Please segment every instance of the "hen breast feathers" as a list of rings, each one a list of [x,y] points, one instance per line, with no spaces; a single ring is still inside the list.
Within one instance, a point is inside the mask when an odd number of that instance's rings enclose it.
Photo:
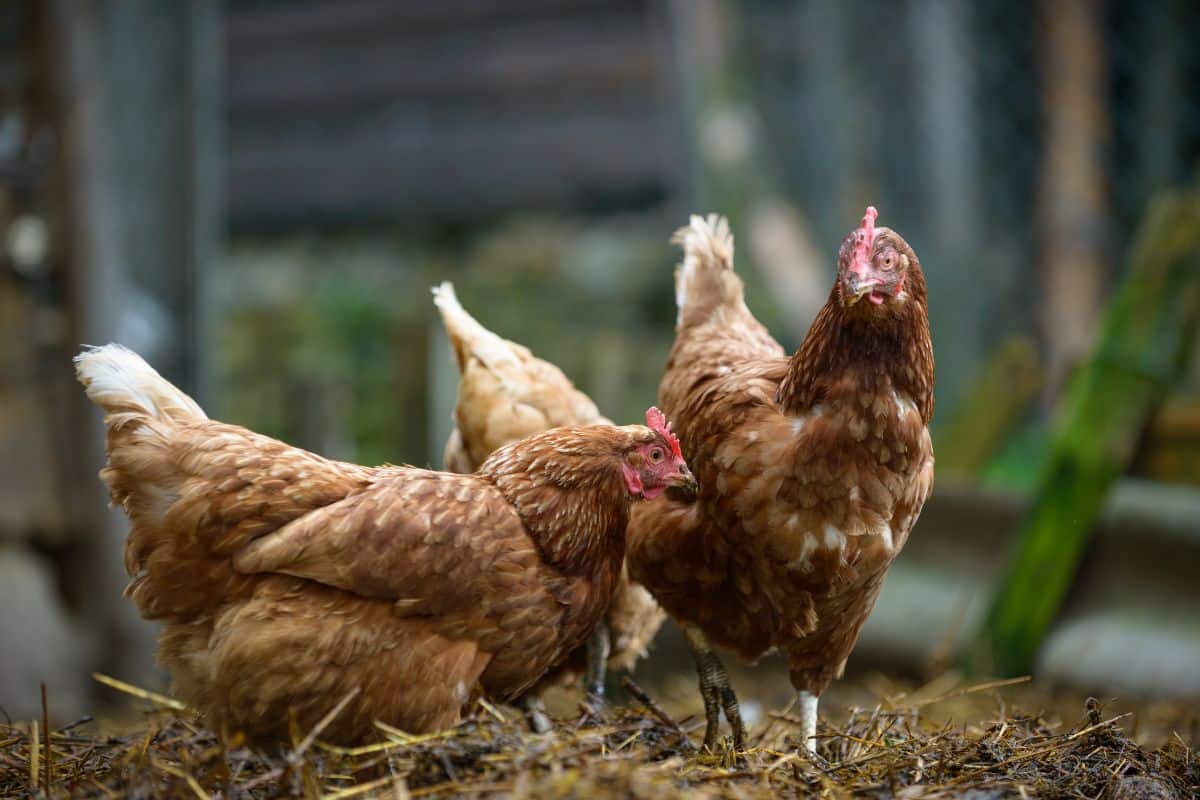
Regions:
[[[607,608],[619,573],[629,500],[616,460],[619,449],[658,435],[643,427],[562,429],[515,444],[484,465],[482,475],[454,475],[404,467],[367,468],[326,459],[236,426],[208,420],[197,405],[130,351],[111,345],[86,351],[77,358],[77,371],[91,398],[106,410],[109,462],[101,474],[133,523],[126,546],[129,594],[146,617],[165,622],[159,653],[183,699],[207,714],[216,730],[242,730],[258,740],[286,737],[289,715],[309,727],[352,690],[360,692],[325,732],[326,737],[347,742],[370,738],[376,718],[413,732],[447,727],[481,692],[508,699],[526,688],[583,641]],[[565,490],[563,472],[540,484],[534,462],[563,464],[568,446],[596,454],[571,463],[580,483]],[[591,548],[585,552],[559,546],[560,535]],[[554,519],[538,517],[539,509],[553,509]]]
[[[921,305],[898,353],[884,347],[875,359],[859,358],[836,317],[841,306],[835,290],[801,350],[790,359],[744,305],[741,283],[732,269],[733,242],[724,219],[695,217],[677,236],[686,253],[676,279],[680,314],[677,335],[660,388],[660,405],[673,418],[701,490],[694,506],[660,501],[636,508],[630,526],[627,559],[632,576],[644,584],[673,616],[750,660],[777,646],[787,651],[793,685],[816,696],[839,673],[880,590],[885,573],[904,544],[933,483],[933,454],[927,424],[932,401],[910,387],[932,386],[932,357],[924,315],[924,285],[910,287]],[[804,408],[783,390],[802,372],[817,401]],[[846,346],[848,353],[822,360],[815,355]],[[910,280],[920,281],[918,265]]]
[[[480,324],[461,305],[450,282],[433,289],[434,301],[442,317],[460,371],[454,429],[447,442],[444,455],[444,468],[456,472],[471,472],[496,449],[525,436],[563,425],[611,424],[587,395],[577,389],[558,367],[534,356],[527,347],[504,339]],[[611,637],[610,669],[630,669],[645,652],[664,620],[665,614],[644,587],[631,581],[623,569],[611,606],[605,618]],[[578,649],[557,669],[546,675],[540,685],[569,682],[585,669],[586,655],[583,648]]]

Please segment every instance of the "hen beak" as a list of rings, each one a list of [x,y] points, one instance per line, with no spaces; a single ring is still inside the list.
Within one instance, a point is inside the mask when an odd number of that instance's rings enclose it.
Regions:
[[[864,297],[879,288],[881,284],[878,280],[873,278],[867,279],[860,283],[856,277],[852,276],[847,287],[847,306],[853,306]]]
[[[678,472],[667,482],[672,497],[690,501],[695,499],[698,495],[698,483],[686,464],[680,464]]]

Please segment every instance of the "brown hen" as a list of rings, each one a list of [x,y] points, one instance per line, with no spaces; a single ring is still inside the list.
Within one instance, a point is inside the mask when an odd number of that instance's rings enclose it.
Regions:
[[[205,714],[215,729],[264,742],[288,737],[290,719],[307,730],[341,700],[357,692],[322,735],[335,741],[356,742],[375,736],[375,719],[414,733],[448,727],[481,694],[506,700],[524,691],[588,637],[608,608],[621,568],[631,498],[656,496],[672,485],[695,485],[663,418],[654,408],[646,416],[651,426],[561,428],[502,447],[471,476],[402,467],[369,468],[334,462],[242,428],[209,420],[199,406],[130,351],[111,344],[79,354],[76,371],[90,398],[106,411],[108,463],[101,475],[133,524],[126,544],[127,592],[145,617],[164,621],[159,654],[182,698]]]
[[[455,472],[470,473],[496,449],[525,436],[563,425],[612,424],[585,393],[579,391],[558,367],[534,356],[528,348],[504,339],[481,325],[461,306],[449,281],[432,290],[460,370],[454,429],[446,444],[444,458],[445,468]],[[603,625],[597,627],[586,648],[576,649],[533,688],[534,696],[548,685],[573,682],[585,670],[587,691],[595,700],[604,697],[605,667],[631,670],[638,659],[644,656],[666,615],[643,586],[630,581],[624,569]]]
[[[928,425],[933,412],[934,367],[924,278],[916,254],[894,230],[875,227],[876,209],[868,208],[860,226],[841,243],[835,285],[800,348],[790,358],[748,310],[733,264],[733,241],[724,218],[696,218],[676,235],[686,254],[676,276],[677,335],[660,388],[661,405],[680,422],[678,432],[700,485],[699,500],[688,506],[665,499],[636,509],[629,529],[629,570],[684,627],[697,661],[707,718],[706,744],[714,745],[722,708],[733,729],[735,745],[742,748],[745,736],[736,699],[710,641],[751,660],[776,647],[787,655],[792,683],[799,692],[803,742],[814,751],[818,695],[839,675],[881,588],[887,570],[903,546],[932,487],[934,462]]]

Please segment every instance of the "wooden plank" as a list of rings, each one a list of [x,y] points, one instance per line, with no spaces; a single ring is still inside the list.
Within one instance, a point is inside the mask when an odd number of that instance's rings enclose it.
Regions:
[[[1126,470],[1141,432],[1181,368],[1200,321],[1200,189],[1163,195],[1148,211],[1131,254],[1128,275],[1111,302],[1095,349],[1071,386],[1051,439],[1050,454],[1035,491],[1033,505],[1016,532],[1014,557],[993,599],[983,628],[967,655],[968,666],[976,671],[1009,675],[1027,672],[1072,585],[1111,483]]]
[[[408,102],[463,104],[480,97],[519,99],[551,92],[583,104],[579,93],[647,95],[652,89],[653,64],[648,31],[639,17],[624,15],[610,15],[592,20],[544,20],[483,31],[453,30],[429,36],[398,35],[344,43],[330,38],[299,44],[231,48],[229,102],[235,120],[249,114],[293,113],[296,108],[312,112],[352,111],[363,104]]]
[[[587,15],[591,13],[637,13],[647,5],[647,0],[439,0],[435,2],[398,3],[393,0],[323,0],[319,2],[234,4],[229,11],[229,45],[235,49],[245,46],[258,47],[272,43],[298,45],[308,40],[328,41],[332,38],[355,40],[396,32],[423,32],[471,27],[486,27],[510,20]]]
[[[267,224],[310,217],[336,221],[394,220],[399,216],[476,215],[517,208],[548,208],[577,207],[610,192],[628,192],[631,186],[650,192],[667,191],[672,159],[684,157],[669,142],[655,108],[645,107],[616,113],[586,109],[570,116],[535,118],[521,116],[426,118],[419,114],[382,121],[354,120],[350,129],[233,131],[229,200],[235,224]]]

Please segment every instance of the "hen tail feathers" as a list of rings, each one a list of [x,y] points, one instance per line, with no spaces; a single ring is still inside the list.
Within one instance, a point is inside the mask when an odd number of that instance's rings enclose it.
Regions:
[[[717,306],[742,302],[742,285],[733,268],[734,241],[727,219],[721,215],[711,214],[706,217],[691,215],[689,225],[677,230],[671,241],[684,249],[684,258],[676,271],[677,326],[703,321]]]
[[[118,344],[109,344],[104,346],[86,348],[75,357],[74,361],[78,378],[85,388],[88,397],[107,412],[106,423],[109,428],[119,427],[131,419],[141,417],[167,422],[177,422],[207,418],[206,414],[194,400],[164,378],[136,353]]]
[[[486,328],[464,309],[457,297],[452,282],[446,281],[431,289],[435,305],[441,314],[444,326],[454,349],[460,372],[464,370],[470,357],[478,358],[490,367],[505,362],[518,363],[510,343]]]

